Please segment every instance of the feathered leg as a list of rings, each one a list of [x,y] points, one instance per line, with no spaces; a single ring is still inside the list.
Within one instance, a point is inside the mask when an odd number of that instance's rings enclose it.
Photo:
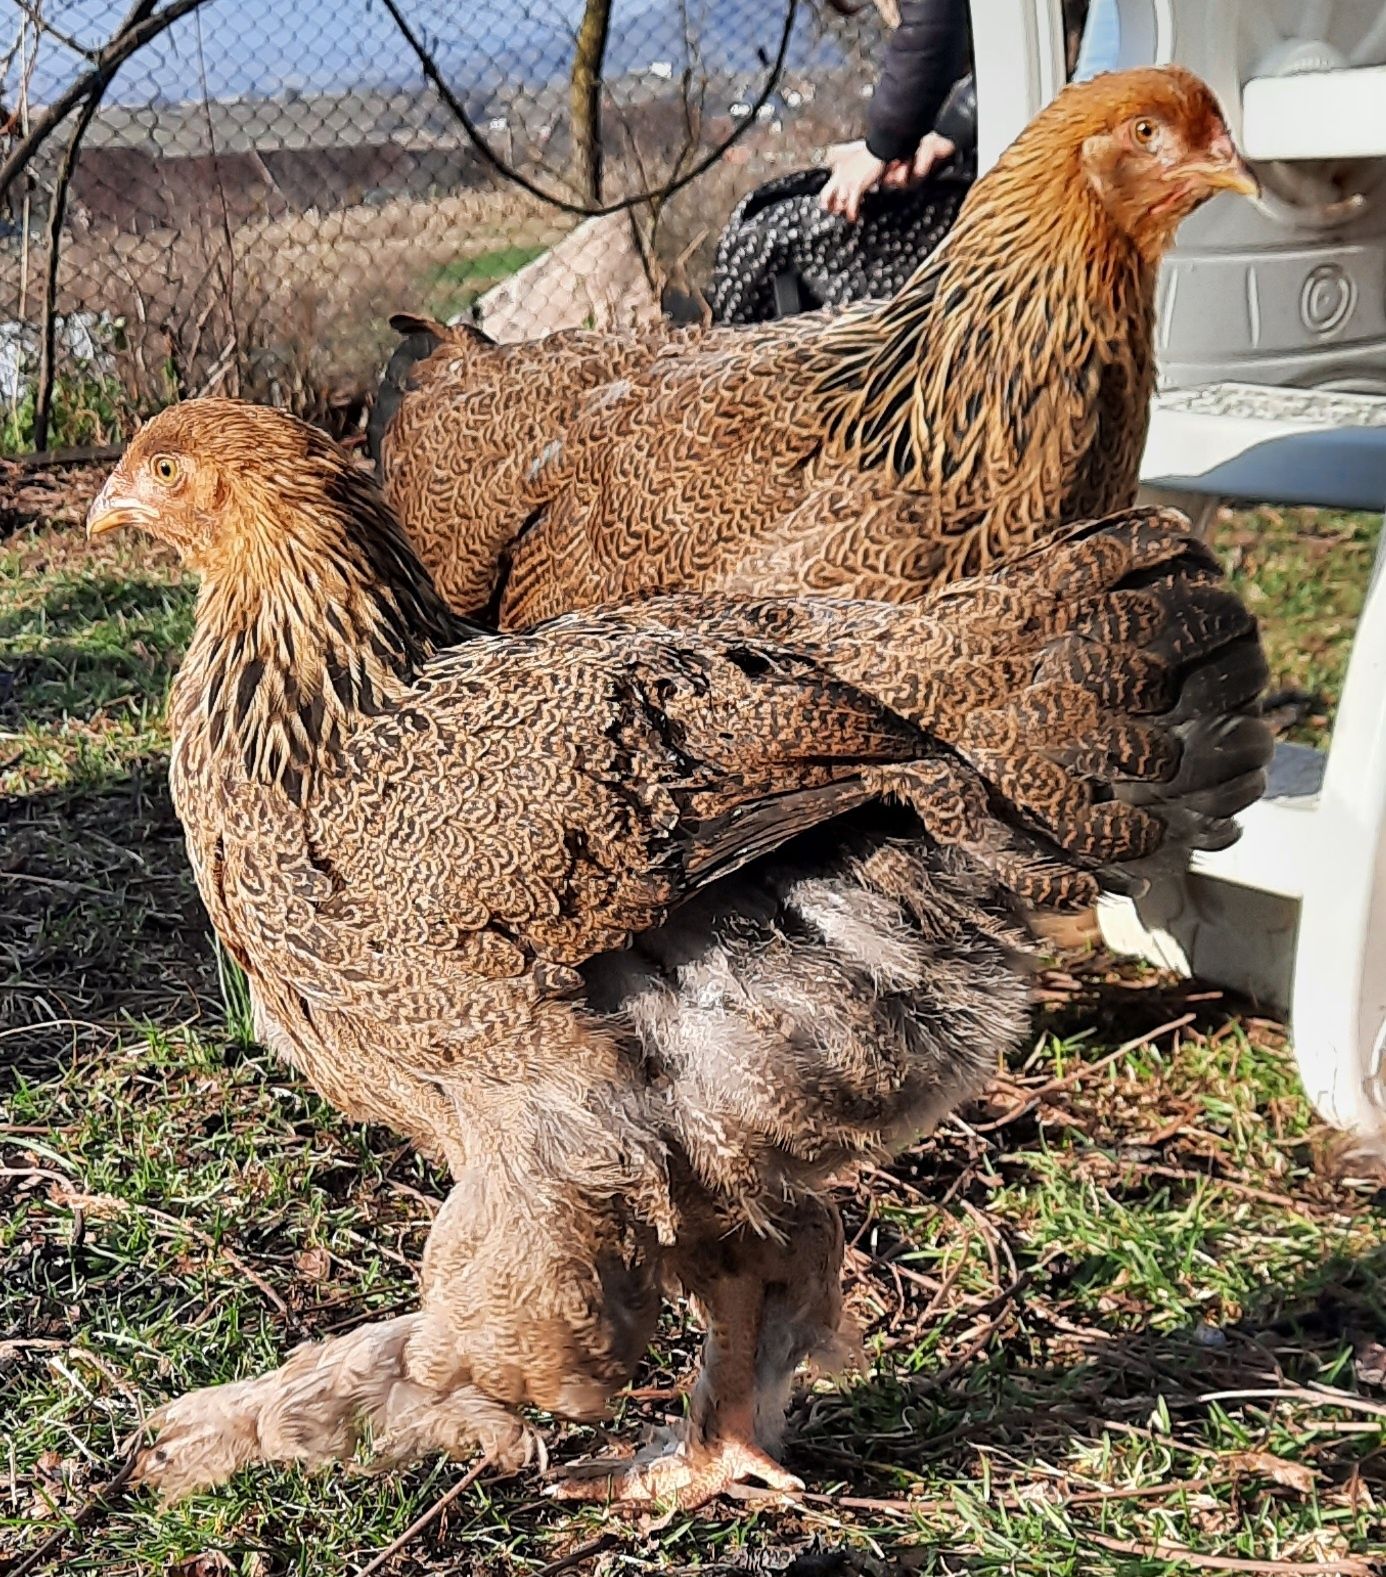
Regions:
[[[665,1446],[624,1463],[591,1462],[577,1464],[547,1492],[564,1499],[669,1506],[685,1510],[697,1509],[734,1484],[754,1479],[780,1492],[801,1492],[804,1484],[780,1466],[757,1441],[757,1357],[766,1302],[764,1284],[757,1275],[719,1277],[700,1297],[708,1324],[703,1361],[688,1427],[675,1433]]]
[[[804,1485],[776,1461],[794,1374],[806,1358],[837,1366],[852,1356],[851,1340],[844,1336],[840,1276],[845,1241],[836,1208],[824,1201],[806,1197],[795,1204],[791,1218],[778,1222],[783,1238],[760,1237],[748,1229],[681,1255],[686,1282],[708,1326],[701,1367],[686,1425],[631,1462],[578,1464],[549,1492],[562,1498],[639,1504],[658,1503],[692,1511],[736,1483],[753,1480],[786,1494],[801,1491]]]
[[[464,1458],[479,1450],[493,1465],[509,1471],[545,1455],[538,1437],[516,1414],[526,1404],[584,1419],[600,1416],[609,1395],[627,1382],[650,1337],[659,1307],[646,1242],[631,1242],[579,1201],[590,1230],[594,1219],[611,1232],[588,1242],[590,1258],[575,1254],[572,1218],[546,1204],[525,1219],[531,1200],[506,1177],[464,1167],[431,1229],[422,1267],[420,1311],[298,1348],[283,1366],[259,1378],[191,1392],[153,1415],[155,1438],[138,1465],[137,1476],[169,1501],[217,1483],[255,1462],[296,1462],[309,1467],[351,1458],[359,1445],[369,1446],[373,1469],[406,1463],[437,1452]]]
[[[779,1453],[795,1375],[806,1362],[818,1375],[831,1375],[860,1364],[860,1335],[844,1311],[841,1284],[846,1241],[838,1209],[829,1201],[807,1198],[799,1201],[780,1276],[767,1285],[765,1310],[756,1357],[756,1438],[767,1451]]]
[[[461,1459],[479,1449],[494,1464],[510,1471],[543,1454],[539,1439],[520,1419],[467,1382],[445,1387],[422,1384],[413,1376],[413,1350],[430,1346],[427,1313],[418,1313],[364,1326],[344,1336],[300,1346],[283,1366],[258,1378],[193,1391],[158,1411],[149,1419],[156,1436],[137,1464],[135,1480],[157,1490],[165,1505],[226,1480],[241,1468],[259,1462],[294,1462],[310,1467],[350,1458],[363,1440],[370,1440],[375,1470],[440,1451]]]

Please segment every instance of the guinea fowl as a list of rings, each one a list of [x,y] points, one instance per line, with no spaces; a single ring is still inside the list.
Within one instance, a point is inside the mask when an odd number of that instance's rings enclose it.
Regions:
[[[979,1088],[1028,1031],[1027,962],[1015,904],[1084,905],[1101,889],[1133,890],[1146,866],[1232,841],[1235,814],[1259,793],[1271,742],[1255,711],[1266,672],[1254,622],[1177,515],[1139,510],[1078,528],[1034,555],[913,605],[667,596],[634,608],[567,616],[520,635],[491,634],[450,614],[369,477],[323,435],[281,413],[210,399],[167,409],[138,433],[90,509],[90,532],[136,524],[177,549],[203,579],[194,634],[171,699],[171,779],[199,887],[219,937],[246,972],[261,1035],[350,1117],[388,1123],[447,1164],[456,1182],[429,1235],[417,1312],[303,1346],[271,1375],[192,1393],[160,1411],[139,1475],[174,1498],[257,1461],[347,1458],[364,1437],[384,1463],[480,1449],[502,1467],[528,1460],[536,1439],[520,1408],[594,1420],[631,1376],[652,1334],[663,1288],[682,1288],[704,1312],[708,1340],[686,1430],[647,1459],[570,1472],[560,1493],[694,1506],[748,1475],[785,1490],[797,1483],[775,1460],[795,1367],[840,1349],[842,1232],[826,1183],[844,1164],[897,1152]]]
[[[816,312],[757,327],[654,333],[633,344],[619,335],[557,335],[529,346],[479,346],[474,331],[442,329],[414,319],[389,373],[375,430],[386,495],[455,609],[509,627],[654,591],[807,592],[905,601],[1037,540],[1061,523],[1132,504],[1155,378],[1152,343],[1156,270],[1181,220],[1217,191],[1255,191],[1209,88],[1185,69],[1165,66],[1113,74],[1065,88],[974,186],[949,237],[891,302],[832,315]]]

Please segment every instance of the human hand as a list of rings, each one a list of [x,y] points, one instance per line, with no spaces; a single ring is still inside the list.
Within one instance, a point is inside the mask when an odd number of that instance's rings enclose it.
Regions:
[[[828,212],[838,214],[853,222],[858,219],[862,199],[866,193],[878,185],[887,168],[886,162],[871,154],[863,141],[834,147],[828,154],[833,173],[820,194],[820,205]]]
[[[880,184],[888,189],[903,189],[926,179],[934,169],[946,162],[957,151],[954,142],[936,132],[930,132],[922,138],[912,160],[898,161],[887,167]]]

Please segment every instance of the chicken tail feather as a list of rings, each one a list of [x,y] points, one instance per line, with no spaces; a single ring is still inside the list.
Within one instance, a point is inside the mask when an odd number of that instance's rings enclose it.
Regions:
[[[429,317],[407,313],[397,313],[389,319],[390,326],[403,337],[389,359],[376,395],[367,427],[367,452],[379,469],[385,434],[408,392],[410,375],[417,364],[428,359],[442,345],[490,345],[494,343],[481,329],[469,324],[445,325]]]
[[[1239,835],[1234,817],[1262,794],[1274,742],[1258,711],[1268,672],[1254,619],[1182,516],[1170,510],[1137,510],[1085,525],[1001,572],[988,589],[1024,612],[995,658],[1014,675],[1018,656],[1023,681],[980,707],[954,707],[948,742],[982,775],[994,816],[1007,830],[998,841],[1011,865],[1067,869],[1071,879],[1054,884],[1048,898],[1062,906],[1089,902],[1098,890],[1140,892],[1156,861],[1182,863],[1193,850],[1224,849]]]

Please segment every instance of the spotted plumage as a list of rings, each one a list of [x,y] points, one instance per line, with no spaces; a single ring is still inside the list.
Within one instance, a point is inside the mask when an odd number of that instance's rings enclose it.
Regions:
[[[363,1433],[385,1461],[478,1448],[511,1465],[534,1449],[522,1406],[591,1420],[630,1376],[651,1335],[663,1287],[682,1286],[708,1320],[707,1358],[680,1447],[605,1478],[572,1478],[565,1492],[698,1503],[741,1476],[793,1485],[774,1459],[794,1369],[808,1355],[842,1355],[841,1230],[824,1184],[843,1165],[898,1150],[973,1092],[1028,1029],[1025,944],[1016,903],[1070,905],[1137,884],[1151,863],[1230,841],[1233,814],[1258,794],[1270,739],[1254,712],[1266,672],[1253,622],[1175,515],[1138,511],[1084,527],[998,572],[911,604],[673,596],[495,635],[450,614],[370,480],[322,435],[281,414],[214,399],[169,409],[140,432],[91,508],[92,531],[132,522],[176,546],[202,579],[195,632],[174,689],[171,776],[198,883],[217,933],[247,973],[259,1034],[349,1115],[388,1123],[448,1164],[456,1183],[429,1236],[417,1312],[305,1348],[273,1375],[187,1396],[163,1411],[140,1474],[172,1497],[261,1459],[321,1462],[350,1455]]]
[[[975,176],[975,160],[969,160],[908,191],[870,193],[856,224],[824,211],[818,198],[831,173],[825,167],[794,171],[762,184],[739,200],[717,242],[707,300],[714,322],[725,324],[763,323],[793,313],[892,297],[904,287],[921,262],[941,244],[953,224]]]

